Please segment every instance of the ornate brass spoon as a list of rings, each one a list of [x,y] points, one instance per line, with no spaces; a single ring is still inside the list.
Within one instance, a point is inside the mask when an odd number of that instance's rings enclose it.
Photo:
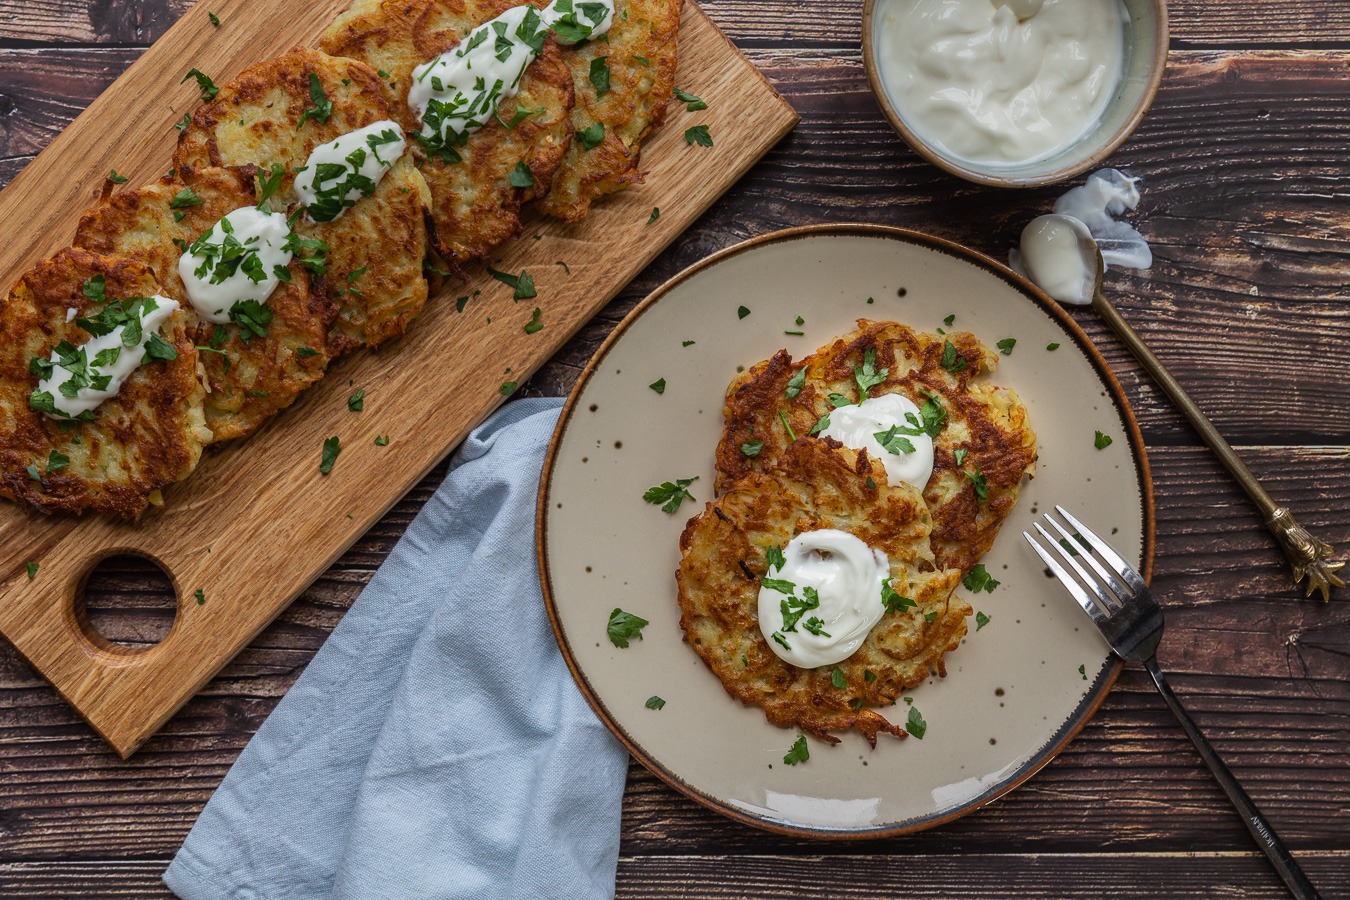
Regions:
[[[1291,565],[1295,587],[1306,578],[1305,596],[1309,597],[1317,590],[1325,602],[1330,600],[1332,587],[1345,587],[1345,582],[1335,573],[1345,565],[1345,561],[1333,561],[1334,547],[1313,536],[1295,520],[1291,512],[1275,502],[1250,470],[1199,407],[1107,298],[1104,292],[1104,263],[1099,247],[1091,237],[1073,229],[1078,236],[1085,260],[1095,259],[1096,272],[1091,305],[1125,344],[1195,429],[1263,514],[1266,525],[1276,539]]]

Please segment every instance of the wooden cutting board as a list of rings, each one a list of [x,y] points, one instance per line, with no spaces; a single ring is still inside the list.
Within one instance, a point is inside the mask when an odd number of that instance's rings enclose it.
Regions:
[[[500,403],[503,382],[523,382],[798,122],[795,112],[690,0],[681,23],[678,85],[709,101],[709,109],[694,113],[673,102],[667,124],[643,151],[647,184],[597,205],[588,221],[577,227],[539,219],[495,258],[495,268],[534,276],[539,298],[515,303],[510,287],[486,277],[448,286],[404,339],[376,353],[361,351],[335,364],[324,381],[247,442],[207,455],[191,479],[166,491],[166,505],[134,525],[33,515],[0,501],[0,630],[122,756],[129,756]],[[0,250],[0,283],[8,286],[30,265],[70,242],[79,216],[113,167],[136,184],[152,181],[169,169],[177,121],[196,103],[196,86],[179,82],[195,66],[223,84],[247,66],[315,39],[350,0],[215,0],[210,6],[223,23],[213,27],[206,3],[197,4],[0,194],[0,220],[9,226]],[[134,651],[112,644],[94,632],[82,610],[83,583],[96,563],[119,553],[149,557],[167,571],[178,594],[177,618],[167,638],[148,650]],[[343,451],[331,476],[319,473],[322,444],[340,436]],[[688,146],[683,132],[695,124],[709,124],[715,147]],[[365,389],[364,412],[349,412],[346,400],[355,389]],[[540,306],[544,329],[530,336],[522,328]],[[456,297],[473,296],[463,313],[456,312]],[[28,577],[28,562],[40,564],[35,578]]]

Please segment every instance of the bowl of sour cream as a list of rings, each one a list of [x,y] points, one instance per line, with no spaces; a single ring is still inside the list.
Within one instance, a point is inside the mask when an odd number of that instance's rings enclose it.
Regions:
[[[1167,0],[865,0],[863,27],[864,60],[869,79],[885,115],[906,142],[930,162],[965,179],[992,186],[1025,187],[1059,182],[1096,167],[1133,133],[1155,97],[1165,69],[1168,46]]]

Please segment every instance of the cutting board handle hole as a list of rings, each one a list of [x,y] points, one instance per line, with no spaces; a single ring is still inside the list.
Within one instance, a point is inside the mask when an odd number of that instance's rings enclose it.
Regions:
[[[162,642],[172,630],[178,614],[177,589],[164,568],[150,557],[125,551],[105,556],[90,567],[76,592],[73,612],[76,625],[82,636],[98,650],[122,656],[143,654]]]

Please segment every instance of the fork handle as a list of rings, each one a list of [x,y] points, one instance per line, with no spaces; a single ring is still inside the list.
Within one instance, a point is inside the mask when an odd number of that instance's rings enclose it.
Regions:
[[[1314,887],[1268,821],[1206,739],[1174,693],[1157,663],[1156,656],[1152,656],[1142,662],[1164,700],[1187,734],[1210,770],[1242,817],[1247,829],[1265,854],[1293,896],[1302,900],[1320,900],[1321,896]]]

